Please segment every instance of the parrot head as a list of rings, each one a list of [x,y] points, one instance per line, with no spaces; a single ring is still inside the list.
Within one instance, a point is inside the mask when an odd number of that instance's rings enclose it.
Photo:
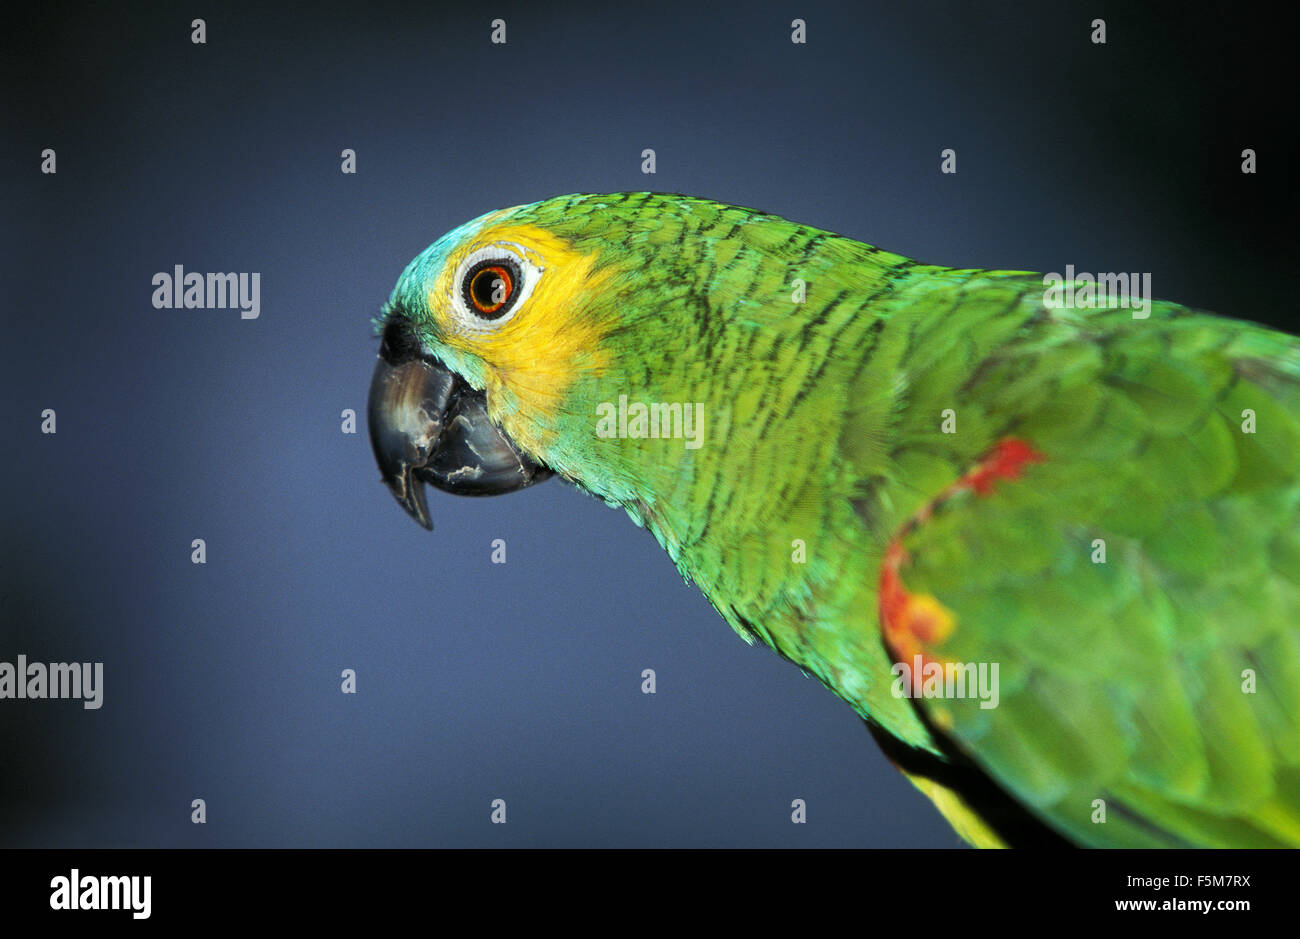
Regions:
[[[372,378],[367,410],[370,440],[383,480],[403,508],[425,528],[433,528],[423,484],[466,496],[493,496],[537,483],[552,474],[526,455],[487,413],[487,378],[494,375],[493,337],[508,336],[545,270],[540,257],[516,241],[507,242],[494,235],[487,215],[449,232],[414,259],[400,278],[382,315],[380,353]]]
[[[369,396],[368,415],[372,446],[384,480],[401,505],[425,528],[432,527],[422,483],[459,495],[496,495],[527,487],[554,474],[540,459],[548,436],[553,439],[566,396],[581,374],[594,369],[601,357],[596,351],[598,321],[610,319],[601,304],[596,258],[580,252],[538,214],[542,203],[489,213],[450,231],[414,259],[399,278],[381,319],[381,346]]]
[[[597,406],[633,389],[650,399],[680,399],[691,383],[688,336],[699,338],[698,258],[684,234],[716,219],[715,203],[642,193],[565,196],[489,213],[448,232],[415,258],[402,273],[378,323],[382,339],[368,402],[369,432],[382,478],[402,506],[424,527],[432,528],[423,483],[460,495],[494,495],[522,489],[557,473],[613,503],[635,506],[659,469],[675,474],[683,459],[682,447],[647,454],[637,441],[602,439],[595,431]]]

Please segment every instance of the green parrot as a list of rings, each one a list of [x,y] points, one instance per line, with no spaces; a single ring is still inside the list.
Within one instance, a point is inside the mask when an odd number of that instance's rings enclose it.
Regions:
[[[431,528],[423,482],[455,494],[502,494],[556,475],[629,513],[746,641],[760,641],[820,680],[859,713],[887,755],[972,845],[1300,846],[1300,340],[1266,328],[1135,295],[1100,299],[1103,280],[933,266],[769,214],[677,194],[569,195],[489,213],[446,234],[406,266],[378,322],[382,343],[369,397],[369,434],[383,478],[403,507]]]

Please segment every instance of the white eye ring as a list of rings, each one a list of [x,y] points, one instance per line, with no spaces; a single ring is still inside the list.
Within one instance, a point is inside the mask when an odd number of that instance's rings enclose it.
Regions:
[[[456,325],[463,334],[481,334],[493,332],[512,319],[529,297],[545,269],[533,253],[521,245],[511,242],[497,242],[476,249],[468,254],[457,267],[450,289],[451,311]],[[499,317],[489,318],[471,309],[465,302],[465,277],[477,264],[503,259],[513,263],[519,274],[519,283],[514,284],[507,311]]]

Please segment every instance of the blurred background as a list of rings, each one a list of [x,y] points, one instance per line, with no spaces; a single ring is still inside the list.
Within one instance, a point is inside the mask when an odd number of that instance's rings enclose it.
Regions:
[[[0,846],[958,846],[958,836],[884,759],[851,709],[769,651],[744,645],[627,516],[556,482],[488,501],[430,493],[436,532],[418,529],[379,483],[363,421],[376,345],[370,323],[406,262],[446,230],[485,211],[574,191],[672,190],[756,207],[938,264],[1050,271],[1152,271],[1155,296],[1293,329],[1296,239],[1294,14],[1195,4],[796,3],[644,3],[626,11],[579,4],[328,4],[277,12],[256,4],[50,6],[6,16],[0,186],[4,324],[0,337],[0,660],[104,662],[103,708],[90,712],[74,701],[0,701]],[[151,277],[180,263],[188,270],[261,272],[261,318],[244,322],[236,310],[154,310]],[[489,824],[492,799],[508,800],[508,825]],[[1242,149],[1258,151],[1258,175],[1240,173]],[[791,799],[807,801],[808,824],[790,824]],[[939,174],[942,149],[956,150],[958,174]],[[508,564],[490,564],[492,539],[507,540]],[[340,694],[342,669],[356,669],[358,694]],[[206,19],[207,45],[190,43],[193,17]],[[640,693],[642,669],[656,669],[658,694]],[[343,148],[357,151],[357,175],[339,172]],[[43,409],[57,410],[57,435],[39,432]],[[44,148],[57,150],[57,175],[39,172]],[[190,824],[194,798],[207,800],[207,825]],[[192,539],[206,539],[207,565],[191,564]],[[642,149],[656,150],[657,175],[640,173]],[[495,17],[507,21],[507,44],[488,41]],[[340,433],[345,408],[359,412],[357,434]],[[807,44],[790,43],[793,18],[806,20]],[[1097,17],[1107,20],[1106,45],[1089,41]]]

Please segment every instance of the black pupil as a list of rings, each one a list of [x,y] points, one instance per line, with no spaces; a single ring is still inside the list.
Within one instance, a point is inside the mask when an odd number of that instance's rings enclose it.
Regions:
[[[489,310],[502,304],[507,298],[507,276],[501,269],[493,267],[483,269],[474,276],[471,285],[471,292],[477,306]]]

